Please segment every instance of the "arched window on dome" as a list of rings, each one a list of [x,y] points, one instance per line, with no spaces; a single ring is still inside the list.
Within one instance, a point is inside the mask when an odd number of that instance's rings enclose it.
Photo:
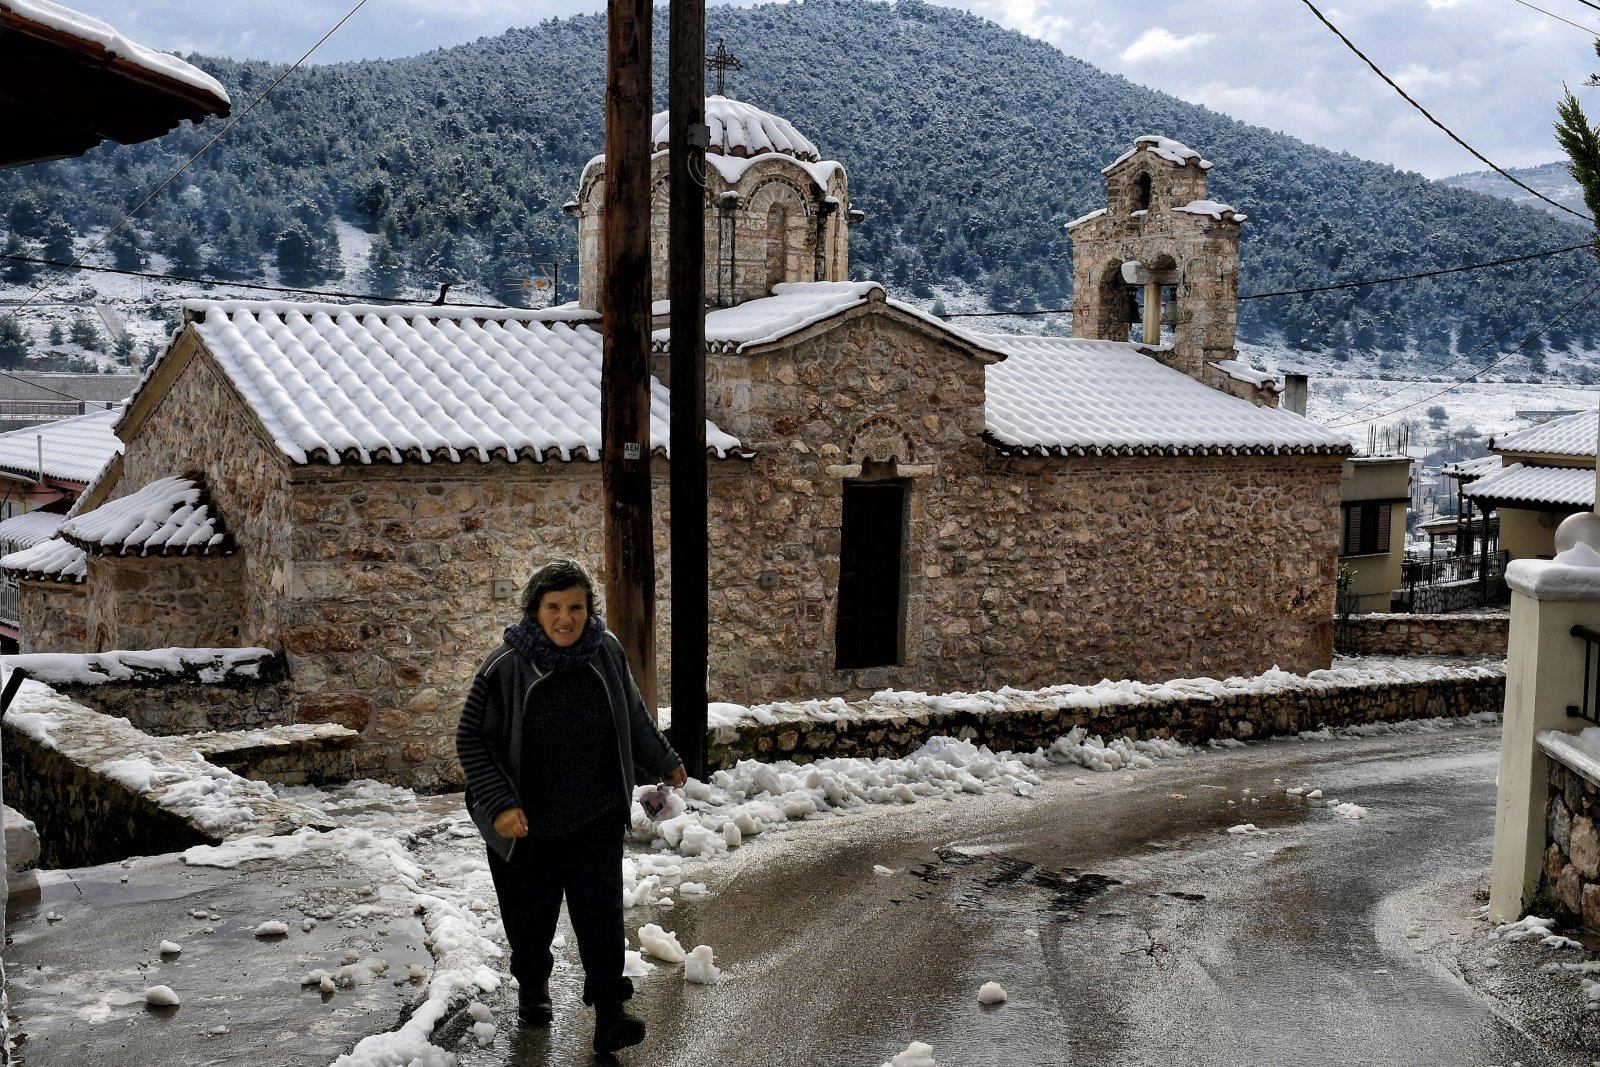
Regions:
[[[787,280],[788,254],[788,210],[786,205],[776,202],[768,209],[766,235],[766,282],[769,292],[771,287]]]

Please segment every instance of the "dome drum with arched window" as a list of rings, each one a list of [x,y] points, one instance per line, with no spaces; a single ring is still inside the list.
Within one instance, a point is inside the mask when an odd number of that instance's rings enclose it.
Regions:
[[[711,306],[728,307],[770,295],[773,285],[784,282],[845,280],[848,268],[848,225],[860,217],[849,210],[847,175],[841,163],[823,160],[815,146],[786,120],[741,101],[713,95],[706,100],[706,118],[710,133],[705,172],[706,300]],[[586,166],[572,211],[579,218],[580,304],[592,308],[599,307],[601,223],[604,197],[605,159],[600,155]],[[667,262],[669,188],[667,150],[667,112],[654,116],[652,136],[652,299],[669,299]]]

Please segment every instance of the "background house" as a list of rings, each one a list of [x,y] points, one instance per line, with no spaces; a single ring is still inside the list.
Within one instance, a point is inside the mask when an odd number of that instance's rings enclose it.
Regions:
[[[1157,285],[1176,306],[1170,343],[1144,345],[1113,337],[1041,338],[965,332],[892,299],[876,282],[847,282],[848,204],[845,174],[785,122],[741,103],[710,99],[717,185],[708,190],[708,246],[732,249],[707,267],[727,283],[707,319],[710,590],[711,661],[712,699],[744,701],[903,689],[938,690],[1323,667],[1330,663],[1343,439],[1277,406],[1277,384],[1232,358],[1233,289],[1215,280],[1237,264],[1238,213],[1203,199],[1205,161],[1165,139],[1145,138],[1111,168],[1107,222],[1073,230],[1080,251],[1102,267],[1089,300]],[[336,721],[363,732],[363,772],[424,785],[454,780],[453,726],[469,675],[515,613],[515,591],[537,562],[560,553],[603,564],[598,404],[602,322],[578,305],[545,312],[197,300],[116,426],[125,454],[59,538],[3,565],[21,575],[25,646],[34,649],[29,605],[45,610],[68,548],[83,552],[83,629],[91,649],[213,642],[262,645],[286,652],[301,722]],[[658,590],[671,598],[664,462],[656,466]],[[652,382],[652,455],[666,460],[668,393]],[[587,226],[604,160],[586,169],[577,210]],[[582,293],[596,291],[598,242],[584,241]],[[1120,186],[1149,179],[1150,204],[1118,200]],[[663,321],[652,348],[665,361],[672,341]],[[656,214],[656,245],[664,248],[666,217]]]
[[[1595,498],[1595,458],[1600,412],[1586,411],[1561,417],[1490,441],[1490,450],[1499,457],[1499,467],[1486,466],[1477,471],[1478,477],[1462,486],[1462,495],[1483,511],[1493,510],[1498,515],[1499,549],[1507,559],[1550,558],[1554,555],[1554,530],[1568,514],[1593,509]]]

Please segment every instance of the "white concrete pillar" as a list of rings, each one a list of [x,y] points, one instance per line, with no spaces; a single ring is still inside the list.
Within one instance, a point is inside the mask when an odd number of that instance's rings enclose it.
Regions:
[[[1583,704],[1585,641],[1570,634],[1574,624],[1600,630],[1600,557],[1582,547],[1555,560],[1514,560],[1505,575],[1512,592],[1506,689],[1491,877],[1490,918],[1498,923],[1518,920],[1538,886],[1547,845],[1546,816],[1549,765],[1535,738],[1543,731],[1575,732],[1587,723],[1567,715],[1567,706]]]

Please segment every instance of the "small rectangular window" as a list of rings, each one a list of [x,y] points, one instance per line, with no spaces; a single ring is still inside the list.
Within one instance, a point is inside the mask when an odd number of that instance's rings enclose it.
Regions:
[[[1344,505],[1344,517],[1341,555],[1386,554],[1390,549],[1390,533],[1392,505],[1388,503],[1364,502]]]
[[[836,668],[847,669],[899,665],[902,643],[904,548],[906,513],[906,483],[896,482],[844,483],[836,644]]]

